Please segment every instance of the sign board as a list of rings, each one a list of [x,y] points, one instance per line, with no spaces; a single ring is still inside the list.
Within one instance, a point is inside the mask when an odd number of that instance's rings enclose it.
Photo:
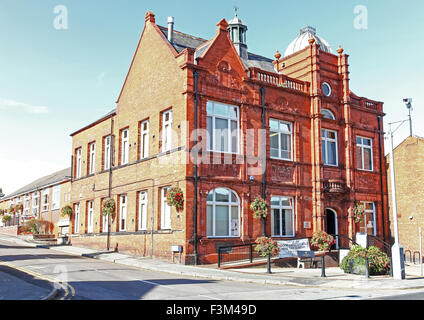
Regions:
[[[70,225],[70,223],[69,219],[65,220],[59,220],[57,224],[58,227],[66,227]]]
[[[363,247],[363,248],[367,248],[367,234],[365,233],[357,233],[356,236],[356,243]]]
[[[174,252],[182,252],[182,246],[178,245],[172,245],[171,247],[171,251]]]
[[[292,240],[288,240],[280,241],[277,242],[280,249],[279,258],[296,257],[297,257],[297,251],[310,251],[309,240],[307,239],[296,239]]]

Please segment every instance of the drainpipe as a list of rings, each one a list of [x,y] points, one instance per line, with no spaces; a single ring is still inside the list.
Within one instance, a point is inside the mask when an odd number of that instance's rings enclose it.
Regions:
[[[384,192],[383,185],[384,187],[383,178],[383,169],[382,156],[383,158],[382,151],[382,140],[381,121],[382,119],[380,115],[378,117],[377,115],[378,121],[379,142],[379,154],[380,174],[381,195],[382,209],[381,207],[382,213],[382,219],[383,237],[383,241],[385,241],[385,227],[384,210],[385,206],[384,205]]]
[[[260,91],[261,95],[262,113],[262,129],[264,130],[266,129],[265,124],[265,88],[261,86]],[[265,164],[263,169],[262,184],[263,184],[262,197],[265,201],[266,199],[266,150],[265,153]],[[266,237],[266,218],[262,218],[262,235]],[[265,141],[265,148],[266,146],[266,139]]]
[[[110,138],[110,147],[109,168],[109,178],[108,193],[108,197],[111,198],[112,178],[112,163],[114,151],[114,150],[113,127],[114,123],[113,117],[111,117]],[[110,249],[110,238],[111,220],[111,216],[109,213],[108,218],[108,223],[107,244],[107,251],[111,250]]]
[[[198,133],[197,134],[198,126],[198,77],[199,75],[196,69],[193,74],[194,75],[195,103],[195,111],[194,109],[195,117],[195,143],[196,149],[194,155],[194,206],[193,229],[194,227],[193,236],[193,244],[194,264],[198,266],[197,237],[198,239],[197,230],[197,226],[198,220],[197,222],[198,208],[198,174],[197,155]]]

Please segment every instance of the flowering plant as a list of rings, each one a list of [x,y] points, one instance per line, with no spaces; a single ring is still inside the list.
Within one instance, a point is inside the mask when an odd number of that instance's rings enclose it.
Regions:
[[[21,211],[21,213],[23,209],[23,205],[22,204],[18,204],[14,207],[15,211],[16,212],[17,212]]]
[[[61,214],[62,216],[66,216],[71,217],[73,213],[73,210],[71,206],[68,205],[64,207],[61,210]]]
[[[0,216],[3,216],[5,212],[5,209],[0,209]]]
[[[311,244],[315,247],[316,247],[321,251],[325,251],[329,250],[332,245],[336,243],[334,237],[328,234],[324,231],[314,232],[312,239],[311,240]]]
[[[264,237],[260,237],[256,239],[255,243],[257,244],[255,247],[255,251],[259,253],[260,256],[267,256],[269,253],[271,256],[275,256],[279,254],[280,250],[278,245],[276,241],[271,239],[272,238]]]
[[[102,214],[105,216],[112,215],[112,217],[115,213],[115,200],[111,198],[108,198],[103,201],[102,210]]]
[[[340,268],[347,273],[351,271],[358,270],[362,269],[364,273],[366,264],[366,258],[368,258],[369,269],[370,275],[384,275],[388,273],[390,269],[390,258],[383,252],[378,248],[374,246],[369,247],[368,249],[364,248],[359,245],[354,245],[350,250],[347,256],[343,258]]]
[[[9,214],[14,214],[15,212],[15,206],[13,205],[11,205],[8,210]]]
[[[173,187],[168,190],[166,198],[168,205],[173,206],[175,207],[177,211],[181,211],[183,209],[184,205],[184,198],[183,191],[178,187]]]
[[[250,208],[253,212],[254,218],[258,219],[261,218],[266,218],[268,213],[269,206],[265,200],[258,196],[257,196],[252,203],[251,202]]]
[[[353,209],[354,219],[355,223],[360,223],[363,221],[365,208],[364,209],[364,205],[358,202],[355,202]]]
[[[5,223],[9,221],[10,221],[11,217],[10,215],[4,215],[2,218],[2,222]]]

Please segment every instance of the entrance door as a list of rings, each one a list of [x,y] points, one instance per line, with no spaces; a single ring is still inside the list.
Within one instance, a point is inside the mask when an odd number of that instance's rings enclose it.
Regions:
[[[338,233],[337,220],[337,215],[335,211],[331,209],[326,209],[326,232],[331,235],[335,235]],[[338,247],[338,240],[336,237],[336,244],[331,247],[331,249],[337,249]]]

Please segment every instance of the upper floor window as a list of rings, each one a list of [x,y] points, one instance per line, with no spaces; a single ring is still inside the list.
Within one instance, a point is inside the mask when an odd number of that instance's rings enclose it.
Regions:
[[[207,101],[207,127],[208,135],[207,148],[209,151],[239,153],[239,108],[236,106],[228,105],[211,101]]]
[[[270,148],[271,158],[286,160],[292,160],[292,136],[293,138],[292,129],[292,123],[287,122],[273,119],[270,119]]]
[[[121,131],[121,165],[128,164],[129,160],[129,129],[125,129]]]
[[[80,219],[80,207],[79,203],[74,205],[74,224],[73,222],[74,229],[74,233],[77,234],[79,233]]]
[[[88,201],[87,204],[87,233],[93,233],[94,212],[94,201]]]
[[[276,196],[271,198],[271,216],[272,236],[283,237],[294,237],[295,233],[294,228],[294,217],[293,198],[289,197],[282,197]]]
[[[326,82],[325,82],[323,83],[322,84],[322,92],[323,92],[325,96],[331,96],[332,90],[330,85]]]
[[[23,213],[25,215],[29,215],[31,206],[30,195],[28,194],[26,194],[24,198]]]
[[[357,165],[358,169],[372,171],[373,169],[372,148],[372,139],[368,138],[360,137],[358,136],[356,139],[356,147]]]
[[[89,158],[88,160],[89,174],[94,174],[95,172],[95,144],[94,142],[89,144]]]
[[[172,109],[162,113],[162,152],[165,152],[171,150],[172,146]]]
[[[77,178],[77,179],[81,177],[81,173],[82,157],[82,148],[78,148],[76,151],[76,157],[75,178]]]
[[[239,237],[240,214],[239,216],[240,208],[240,202],[235,192],[226,188],[218,188],[211,191],[207,197],[207,236],[212,237]]]
[[[321,114],[324,118],[332,120],[335,120],[335,116],[334,115],[330,110],[326,109],[322,109],[321,112]]]
[[[35,216],[37,216],[39,212],[39,207],[40,195],[39,191],[32,193],[32,214]]]
[[[146,120],[140,123],[140,140],[139,147],[140,159],[148,158],[149,154],[149,122],[150,121]]]
[[[108,137],[104,137],[104,157],[103,161],[104,165],[104,170],[106,170],[110,169],[111,157],[111,136],[106,136]]]
[[[337,132],[332,130],[324,129],[322,129],[322,157],[324,165],[334,166],[338,166],[337,139]]]

